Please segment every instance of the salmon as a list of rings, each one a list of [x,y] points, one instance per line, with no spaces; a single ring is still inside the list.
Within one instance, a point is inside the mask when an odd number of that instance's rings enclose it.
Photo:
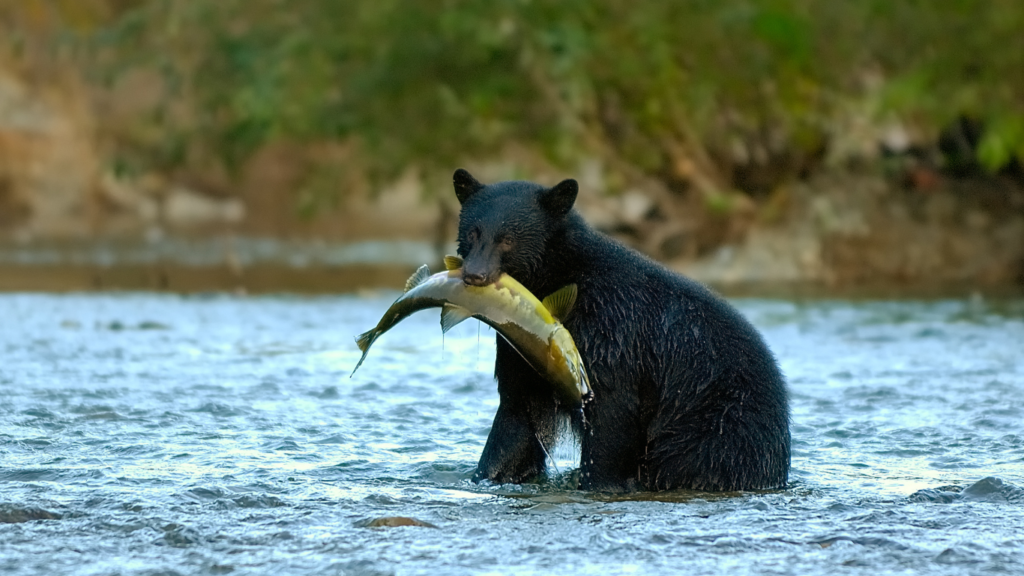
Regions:
[[[576,284],[568,285],[551,294],[542,302],[511,276],[503,274],[492,284],[485,286],[466,285],[462,279],[462,259],[457,256],[445,256],[446,271],[431,275],[426,265],[419,268],[406,282],[405,291],[389,308],[375,327],[357,337],[356,342],[363,353],[352,374],[361,366],[375,340],[410,315],[424,309],[441,307],[441,330],[445,332],[468,318],[475,318],[494,328],[540,375],[553,385],[556,400],[563,403],[576,404],[593,394],[584,364],[570,333],[560,322],[572,309],[576,298]]]

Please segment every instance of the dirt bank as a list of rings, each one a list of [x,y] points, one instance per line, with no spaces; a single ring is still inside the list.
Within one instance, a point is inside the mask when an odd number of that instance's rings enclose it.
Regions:
[[[511,146],[497,159],[469,160],[464,164],[485,181],[520,177],[550,183],[573,176],[582,184],[577,207],[594,225],[691,276],[718,286],[805,284],[841,291],[863,286],[967,285],[981,287],[1024,285],[1024,188],[1010,177],[945,173],[940,167],[905,162],[886,172],[882,157],[858,166],[827,166],[757,197],[738,192],[716,195],[681,189],[596,157],[570,168],[554,167],[529,148]],[[60,280],[37,280],[42,264],[33,260],[32,251],[64,246],[101,245],[175,246],[178,239],[261,238],[344,246],[370,241],[421,243],[439,254],[451,246],[458,209],[444,175],[424,174],[413,167],[386,186],[376,188],[352,169],[353,158],[343,143],[295,144],[280,142],[262,149],[232,176],[219,169],[119,174],[103,126],[120,122],[116,106],[92,106],[94,95],[77,83],[33,83],[0,68],[0,243],[9,252],[27,254],[4,262],[7,289],[58,288]],[[107,269],[141,264],[114,260],[95,263],[56,259],[51,266],[80,266],[67,287],[110,286]],[[313,172],[327,166],[346,167],[345,172],[321,183],[315,212],[304,210]],[[144,264],[145,271],[121,276],[148,280],[119,282],[128,287],[173,286]],[[295,268],[283,252],[277,263],[261,262],[279,276]],[[214,268],[228,267],[228,278],[239,278],[238,266],[218,252]],[[403,277],[400,272],[373,275],[360,272],[370,285]],[[385,250],[382,262],[356,264],[405,267],[405,262],[389,261]],[[11,280],[21,261],[35,270]],[[186,267],[170,258],[161,264],[167,269]],[[346,267],[336,262],[323,265],[326,270]]]

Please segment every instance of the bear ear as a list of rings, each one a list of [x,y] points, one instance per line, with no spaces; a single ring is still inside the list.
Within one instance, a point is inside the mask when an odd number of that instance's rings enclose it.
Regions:
[[[578,192],[578,183],[573,179],[566,179],[555,186],[541,192],[539,199],[540,204],[551,216],[559,217],[564,216],[572,208]]]
[[[467,199],[485,186],[479,182],[465,169],[460,168],[455,171],[453,176],[453,180],[455,192],[460,204],[464,204]]]

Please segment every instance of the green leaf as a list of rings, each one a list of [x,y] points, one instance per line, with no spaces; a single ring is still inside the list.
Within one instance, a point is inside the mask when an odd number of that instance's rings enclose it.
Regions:
[[[997,172],[1008,164],[1016,157],[1021,158],[1024,147],[1024,115],[997,116],[985,126],[985,131],[977,149],[977,159],[985,169],[992,173]]]

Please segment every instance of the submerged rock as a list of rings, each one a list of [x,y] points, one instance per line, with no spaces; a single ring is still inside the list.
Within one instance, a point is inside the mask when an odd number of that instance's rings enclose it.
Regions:
[[[924,502],[949,503],[957,501],[961,499],[960,493],[956,492],[946,491],[942,489],[922,489],[909,496],[909,502]]]
[[[0,523],[6,523],[10,524],[27,522],[37,520],[53,520],[60,519],[62,515],[32,506],[24,506],[13,504],[0,504]]]
[[[1004,483],[1001,479],[994,477],[986,477],[964,489],[961,495],[965,500],[974,501],[997,502],[1004,502],[1013,501],[1024,499],[1024,490],[1015,486]]]
[[[963,501],[986,502],[1009,502],[1024,501],[1024,489],[1003,482],[1000,478],[992,477],[986,477],[961,490],[956,486],[945,486],[934,489],[925,489],[917,491],[908,498],[911,502],[924,502],[949,503]]]
[[[381,517],[362,521],[355,523],[355,527],[376,528],[404,527],[409,526],[433,528],[438,528],[436,525],[410,517],[392,516],[394,517]]]

